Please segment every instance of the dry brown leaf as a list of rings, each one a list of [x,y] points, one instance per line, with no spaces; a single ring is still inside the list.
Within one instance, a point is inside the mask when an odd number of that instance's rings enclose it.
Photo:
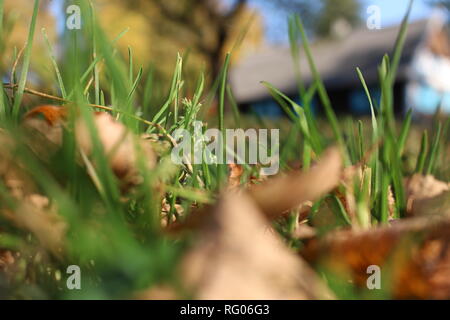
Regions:
[[[162,201],[161,208],[161,226],[162,228],[166,228],[172,223],[176,222],[177,218],[182,216],[184,212],[184,208],[179,204],[176,203],[174,206],[174,213],[169,221],[169,213],[171,210],[171,206],[169,202],[165,197],[164,197]]]
[[[195,297],[199,299],[325,299],[332,298],[331,294],[305,262],[287,248],[271,228],[258,208],[248,196],[228,193],[219,203],[217,207],[210,215],[201,232],[196,244],[190,251],[183,261],[181,278],[185,281],[187,288],[193,292]]]
[[[449,184],[438,180],[430,175],[423,176],[423,175],[416,174],[406,180],[407,204],[407,211],[408,215],[412,216],[444,213],[445,211],[450,212],[450,201]]]
[[[230,189],[234,189],[239,187],[240,185],[240,180],[242,175],[244,171],[242,166],[238,164],[228,164],[229,171],[228,182],[228,188]]]
[[[5,133],[0,132],[0,145],[2,146],[0,149],[0,178],[9,191],[11,196],[19,200],[28,195],[36,193],[37,188],[29,176],[23,168],[22,165],[15,156],[15,146],[12,138]]]
[[[14,253],[9,250],[4,250],[0,249],[0,276],[4,276],[3,280],[9,282],[13,279],[14,279],[16,275],[19,270],[19,265],[17,257],[18,257],[18,253]],[[0,291],[0,297],[2,297],[3,296],[1,290]],[[0,240],[1,238],[1,232],[0,234]],[[0,284],[0,288],[2,287]]]
[[[309,216],[311,209],[313,206],[313,202],[311,201],[305,201],[299,205],[294,209],[298,214],[298,218],[297,223],[301,223],[307,220]]]
[[[271,179],[262,184],[256,185],[250,188],[249,192],[251,196],[255,201],[260,209],[268,216],[273,218],[278,216],[282,213],[295,207],[307,201],[314,201],[333,189],[339,184],[342,172],[342,160],[340,152],[337,148],[330,148],[324,154],[318,163],[306,172],[297,172]]]
[[[324,238],[317,238],[308,242],[305,249],[301,251],[302,256],[313,265],[330,270],[344,277],[349,276],[349,279],[362,288],[365,287],[368,275],[366,271],[368,266],[373,265],[379,266],[384,274],[391,276],[389,284],[392,288],[393,297],[401,299],[409,298],[424,299],[450,299],[450,281],[439,281],[450,278],[450,218],[446,216],[436,216],[434,217],[420,217],[396,221],[392,226],[381,227],[365,231],[348,230],[331,233]]]
[[[137,181],[137,160],[140,153],[145,156],[147,168],[150,169],[154,167],[156,163],[156,157],[152,149],[150,142],[135,136],[121,123],[115,120],[110,114],[103,112],[99,112],[94,115],[94,121],[100,142],[104,149],[104,151],[108,158],[110,166],[117,177],[128,183],[135,184]],[[92,145],[91,133],[87,125],[84,120],[78,120],[76,124],[76,138],[81,150],[88,156],[91,154],[93,146]]]
[[[144,138],[140,138],[134,135],[121,123],[115,120],[109,113],[103,112],[98,112],[94,114],[94,121],[100,141],[109,160],[109,163],[113,171],[121,181],[123,186],[133,185],[139,183],[137,164],[138,154],[142,153],[147,161],[146,165],[149,169],[154,167],[156,162],[156,158],[150,141]],[[35,107],[25,115],[22,125],[30,134],[28,135],[30,147],[40,156],[47,156],[55,151],[62,143],[63,131],[63,126],[67,116],[67,108],[48,105]],[[90,131],[84,120],[80,119],[76,123],[76,138],[81,150],[87,155],[90,155],[92,148],[92,141]]]
[[[24,117],[24,121],[30,119],[35,118],[40,115],[44,118],[48,125],[53,126],[65,120],[67,116],[67,110],[65,107],[50,105],[43,105],[34,108],[26,113]]]
[[[415,200],[413,203],[411,213],[416,216],[431,215],[450,215],[450,190],[442,193],[437,196],[431,198],[427,198],[419,200]]]
[[[316,229],[312,227],[305,223],[301,223],[303,224],[298,224],[295,229],[293,235],[294,238],[297,239],[301,240],[308,239],[315,237],[317,234],[317,233]]]
[[[27,113],[26,113],[22,122],[22,126],[27,134],[26,137],[28,146],[38,155],[43,158],[46,158],[57,150],[61,146],[63,137],[63,127],[67,114],[67,110],[65,107],[61,107],[48,105],[44,105],[34,108]]]
[[[13,265],[15,263],[15,259],[11,251],[7,250],[1,250],[0,248],[0,271],[2,272],[6,272],[8,267],[11,265]],[[1,238],[1,234],[0,236]]]
[[[135,295],[135,299],[138,300],[175,300],[179,299],[179,297],[175,289],[169,286],[159,285],[161,286],[156,286],[150,289],[139,292]]]
[[[343,191],[345,192],[338,192],[336,195],[339,199],[343,205],[348,216],[354,226],[358,226],[359,222],[356,218],[356,210],[355,187],[355,181],[359,181],[359,185],[361,189],[363,184],[363,180],[365,175],[371,175],[370,168],[364,167],[360,164],[356,164],[345,168],[342,175],[341,182],[344,188]]]
[[[3,211],[3,215],[19,227],[28,230],[34,234],[43,246],[47,248],[56,254],[62,249],[66,230],[66,224],[61,217],[56,213],[54,208],[48,206],[49,202],[47,198],[39,195],[32,195],[25,198],[12,213],[8,210]]]

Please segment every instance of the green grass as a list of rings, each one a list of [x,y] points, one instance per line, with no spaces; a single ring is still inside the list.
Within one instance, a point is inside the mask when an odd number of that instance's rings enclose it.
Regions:
[[[39,0],[35,0],[34,5],[32,18],[30,23],[28,39],[25,48],[23,59],[22,69],[21,74],[18,85],[18,89],[14,99],[14,103],[12,111],[13,117],[17,118],[19,114],[19,109],[21,105],[25,87],[27,81],[28,71],[30,63],[34,38],[35,30],[40,2]]]
[[[414,173],[432,174],[444,180],[449,179],[444,170],[448,123],[444,127],[436,120],[434,133],[424,131],[420,151],[410,155],[408,144],[411,132],[422,129],[413,123],[410,111],[404,119],[394,119],[393,84],[406,35],[409,10],[404,20],[391,58],[386,55],[380,63],[379,78],[382,95],[380,101],[374,101],[361,71],[355,70],[370,103],[371,115],[370,119],[338,119],[319,73],[300,17],[294,16],[289,19],[289,32],[301,103],[295,102],[264,79],[262,83],[288,118],[273,122],[240,113],[227,80],[231,55],[226,55],[220,77],[210,86],[203,75],[199,76],[194,94],[189,99],[183,77],[183,55],[174,53],[174,72],[165,100],[157,104],[154,89],[157,79],[151,67],[134,69],[133,49],[129,48],[128,57],[122,57],[113,46],[126,32],[109,41],[97,24],[92,7],[85,1],[79,1],[84,16],[90,17],[81,31],[66,31],[63,41],[66,45],[64,58],[56,62],[52,45],[43,29],[42,34],[47,45],[50,62],[54,69],[55,83],[48,84],[49,88],[56,85],[69,110],[62,147],[55,153],[43,156],[30,150],[25,134],[18,125],[25,111],[34,105],[23,105],[39,1],[36,1],[29,30],[29,39],[20,65],[21,73],[15,95],[0,89],[0,128],[14,136],[14,147],[11,151],[17,162],[23,163],[28,178],[40,193],[48,197],[68,227],[62,253],[42,246],[36,234],[15,225],[0,214],[0,248],[30,253],[19,258],[24,267],[0,298],[122,298],[159,284],[168,284],[178,287],[180,282],[176,275],[176,268],[191,238],[172,239],[163,234],[160,227],[163,197],[169,202],[168,222],[185,219],[193,208],[214,202],[224,187],[227,171],[226,165],[200,164],[176,166],[170,161],[170,147],[174,146],[169,133],[182,127],[192,133],[194,120],[202,120],[206,129],[216,126],[222,130],[233,127],[273,127],[281,129],[281,168],[288,172],[299,162],[303,170],[308,170],[328,146],[338,144],[347,167],[361,165],[365,173],[362,179],[354,178],[354,190],[356,216],[352,216],[340,197],[349,191],[341,186],[312,205],[311,217],[326,201],[341,227],[356,227],[367,228],[388,222],[390,218],[389,193],[391,189],[395,200],[394,217],[401,218],[405,215],[406,202],[403,179]],[[137,135],[156,134],[161,145],[171,146],[161,149],[157,166],[151,170],[146,169],[144,155],[140,155],[137,164],[143,180],[130,194],[123,195],[119,180],[108,165],[108,155],[104,153],[93,120],[93,111],[106,109]],[[65,283],[55,275],[64,274],[66,266],[74,264],[82,266],[84,290],[75,293],[64,290]],[[80,154],[75,137],[75,119],[81,117],[87,124],[93,145],[91,157]],[[17,211],[22,202],[11,195],[4,181],[0,180],[0,210]],[[293,238],[293,225],[298,213],[294,210],[278,230],[294,250],[302,245]],[[303,83],[298,61],[301,51],[306,55],[315,81],[308,87]],[[325,118],[315,117],[311,110],[311,101],[317,96],[322,103]],[[243,183],[253,176],[258,177],[258,169],[244,165]],[[218,103],[218,112],[213,118],[207,115],[215,98]],[[416,168],[408,168],[404,157],[413,157]],[[3,29],[3,1],[0,1],[0,34]],[[174,209],[179,204],[184,210],[183,217]],[[42,102],[61,103],[42,98]],[[230,105],[230,113],[226,112],[226,105]]]

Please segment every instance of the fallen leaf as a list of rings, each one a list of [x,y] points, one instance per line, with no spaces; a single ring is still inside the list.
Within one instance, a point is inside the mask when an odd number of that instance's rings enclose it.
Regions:
[[[43,105],[34,108],[27,112],[24,117],[24,121],[26,121],[33,118],[37,118],[38,116],[42,116],[49,126],[53,126],[61,122],[66,119],[67,115],[67,110],[65,107],[50,105]]]
[[[259,207],[267,216],[272,218],[278,216],[282,213],[295,207],[307,201],[314,201],[333,189],[339,184],[342,172],[342,161],[340,151],[336,148],[330,148],[324,154],[318,163],[309,170],[305,172],[301,171],[267,180],[266,182],[249,188],[249,193]]]
[[[406,180],[407,204],[407,215],[412,216],[427,214],[440,213],[445,206],[450,211],[450,206],[446,200],[450,198],[449,191],[449,184],[438,180],[430,175],[422,175],[416,174]]]
[[[433,217],[421,217],[398,220],[391,226],[379,227],[365,231],[349,230],[330,233],[325,238],[316,238],[307,242],[305,247],[300,253],[308,262],[317,267],[328,270],[355,283],[359,287],[364,289],[368,278],[367,269],[369,265],[378,265],[382,271],[382,277],[388,277],[389,281],[386,285],[390,286],[390,291],[393,297],[399,299],[450,299],[450,280],[442,282],[438,279],[448,279],[450,275],[450,216],[435,216]]]
[[[169,222],[169,214],[171,210],[171,206],[170,204],[165,197],[164,197],[162,201],[161,210],[161,226],[162,228],[166,228],[172,223],[176,222],[177,217],[181,217],[184,213],[184,209],[181,205],[176,203],[174,206],[174,213]]]
[[[43,196],[37,195],[34,195],[27,197],[15,208],[14,213],[9,210],[5,210],[2,212],[3,216],[14,223],[17,227],[25,229],[33,233],[43,246],[51,251],[55,254],[58,254],[64,245],[64,239],[67,225],[58,213],[57,215],[55,208],[48,205],[48,201]]]
[[[156,163],[156,157],[152,149],[150,142],[134,135],[128,130],[126,126],[116,120],[109,114],[105,112],[99,112],[94,114],[94,122],[100,143],[112,169],[116,176],[124,183],[136,184],[138,180],[138,169],[137,161],[140,154],[145,157],[147,170],[153,168]],[[81,150],[87,155],[91,155],[93,146],[91,133],[87,125],[84,120],[80,119],[76,123],[76,139]]]
[[[242,166],[238,164],[228,164],[229,171],[228,182],[228,188],[230,189],[234,189],[239,187],[240,185],[240,180],[242,175],[244,171]]]
[[[4,250],[0,248],[0,280],[8,282],[12,282],[19,268],[18,258],[16,260],[15,253],[9,250]],[[0,299],[4,299],[4,292],[2,292],[2,281],[0,281]],[[1,233],[0,236],[1,239]]]
[[[5,272],[8,270],[6,270],[10,265],[14,264],[15,260],[15,259],[11,251],[7,250],[1,250],[0,248],[0,270],[1,272]]]
[[[22,200],[26,196],[37,192],[37,187],[25,170],[22,163],[17,159],[16,152],[16,146],[12,138],[4,132],[0,132],[0,145],[2,146],[0,149],[0,179],[4,184],[4,186],[8,189],[11,196],[18,200]]]
[[[39,156],[44,159],[53,154],[61,146],[63,137],[63,127],[67,114],[67,110],[65,107],[61,107],[48,105],[39,106],[26,113],[22,122],[22,126],[25,130],[26,136],[25,136],[27,145]]]
[[[303,260],[289,250],[281,241],[252,200],[246,195],[240,195],[227,193],[222,199],[204,222],[204,226],[201,231],[196,243],[184,258],[181,277],[185,282],[186,287],[199,299],[329,299],[333,297],[318,277]]]
[[[293,236],[296,239],[302,240],[306,239],[309,239],[314,237],[318,234],[317,233],[316,229],[304,223],[297,225],[294,231]]]

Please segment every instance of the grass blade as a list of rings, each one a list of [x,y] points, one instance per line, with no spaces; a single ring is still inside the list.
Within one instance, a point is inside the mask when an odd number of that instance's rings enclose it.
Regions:
[[[433,141],[427,162],[427,165],[425,170],[425,174],[428,175],[433,173],[440,144],[442,126],[439,122],[436,134]]]
[[[422,136],[421,145],[417,162],[415,172],[418,173],[423,173],[424,168],[425,166],[425,162],[427,157],[428,149],[428,135],[427,130],[425,130]]]
[[[23,61],[21,74],[17,90],[13,107],[13,119],[17,120],[19,113],[20,107],[22,100],[27,80],[28,73],[32,51],[33,42],[34,38],[35,30],[39,8],[40,0],[35,0],[34,5],[31,23],[30,24],[28,38],[26,47],[24,53],[24,57]]]
[[[296,19],[297,26],[300,33],[305,52],[307,56],[308,61],[314,80],[317,85],[318,93],[322,103],[325,110],[325,113],[329,121],[333,131],[335,138],[340,146],[342,150],[346,162],[348,163],[348,157],[341,129],[339,126],[338,121],[333,109],[329,98],[314,61],[307,36],[303,26],[303,24],[299,16],[297,14]]]

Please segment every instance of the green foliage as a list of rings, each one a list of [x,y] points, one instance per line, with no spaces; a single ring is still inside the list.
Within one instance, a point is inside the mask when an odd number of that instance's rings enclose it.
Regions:
[[[314,27],[318,36],[323,37],[327,36],[332,35],[333,31],[333,27],[340,21],[346,22],[350,28],[359,24],[361,20],[360,16],[361,6],[360,1],[350,0],[340,0],[338,6],[335,0],[322,0],[322,7],[321,9]]]

